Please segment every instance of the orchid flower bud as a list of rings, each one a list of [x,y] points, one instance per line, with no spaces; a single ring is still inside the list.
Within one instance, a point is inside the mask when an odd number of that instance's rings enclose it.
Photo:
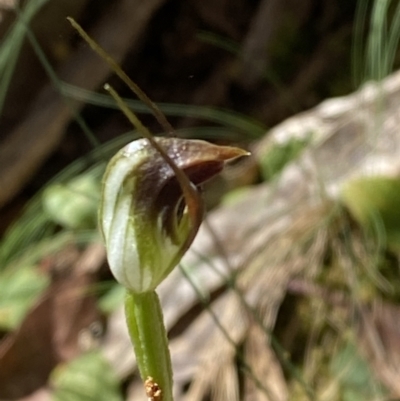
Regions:
[[[201,223],[201,217],[196,221],[189,214],[185,202],[184,192],[180,182],[167,160],[147,139],[139,139],[128,144],[115,155],[109,163],[103,178],[102,197],[99,214],[100,226],[106,247],[109,266],[117,281],[133,292],[140,293],[154,290],[179,262],[189,247]],[[156,138],[156,142],[180,170],[184,172],[192,184],[198,186],[221,171],[225,161],[247,154],[244,150],[231,147],[214,145],[204,141],[173,138]]]

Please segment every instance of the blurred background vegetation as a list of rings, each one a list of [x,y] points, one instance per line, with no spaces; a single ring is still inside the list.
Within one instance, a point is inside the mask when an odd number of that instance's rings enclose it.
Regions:
[[[325,99],[348,95],[370,80],[381,81],[399,66],[400,2],[390,0],[0,0],[0,400],[145,400],[121,314],[123,292],[110,276],[96,225],[101,174],[112,153],[138,136],[101,87],[109,81],[156,136],[163,133],[147,106],[133,98],[132,94],[80,38],[65,19],[72,15],[122,66],[124,70],[162,110],[176,129],[176,135],[238,145],[252,150],[253,156],[229,167],[224,175],[204,188],[212,228],[201,233],[183,268],[160,290],[169,326],[178,400],[400,400],[399,171],[382,177],[361,177],[349,184],[340,184],[340,196],[330,191],[331,182],[322,178],[328,193],[307,203],[294,196],[297,186],[286,177],[291,166],[297,171],[306,149],[316,149],[316,166],[334,173],[342,168],[351,176],[356,163],[344,164],[349,144],[352,144],[353,130],[343,133],[344,143],[331,143],[308,124],[314,114],[300,114],[299,120],[288,120],[288,128],[271,129],[288,118],[315,107]],[[383,86],[368,112],[374,123],[373,133],[356,146],[357,162],[379,146],[373,139],[371,151],[363,145],[386,127],[384,110],[400,110]],[[343,120],[326,110],[327,121],[340,131],[357,111],[357,98]],[[289,121],[298,121],[305,126],[300,136]],[[395,132],[389,146],[397,149],[400,134]],[[265,233],[266,227],[274,227],[274,233]]]

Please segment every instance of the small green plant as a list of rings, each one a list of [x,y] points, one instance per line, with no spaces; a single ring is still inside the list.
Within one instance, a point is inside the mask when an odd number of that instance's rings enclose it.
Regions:
[[[99,224],[105,244],[110,268],[117,281],[127,289],[125,309],[128,328],[134,348],[139,369],[148,399],[152,401],[172,401],[172,370],[166,332],[161,308],[156,289],[178,263],[193,241],[201,223],[204,209],[198,186],[221,171],[226,161],[248,154],[243,150],[233,147],[213,145],[204,141],[183,139],[171,137],[155,139],[109,84],[104,86],[126,116],[144,137],[125,146],[110,160],[103,178],[99,215]],[[122,79],[153,111],[155,116],[168,133],[172,134],[173,130],[160,111],[120,68],[82,29],[74,20],[68,19],[94,50],[104,58]]]

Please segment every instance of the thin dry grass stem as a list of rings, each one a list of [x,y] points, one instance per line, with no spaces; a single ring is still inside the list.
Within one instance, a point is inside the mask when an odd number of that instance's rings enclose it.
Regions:
[[[102,59],[108,63],[112,71],[114,71],[121,79],[138,97],[141,101],[149,107],[161,126],[170,136],[174,136],[175,130],[168,121],[163,113],[159,108],[130,78],[122,69],[119,65],[100,45],[89,36],[73,18],[68,17],[67,19],[71,24],[79,33],[90,46]]]
[[[384,258],[384,250],[376,240],[364,231],[350,219],[345,212],[338,219],[338,227],[329,240],[330,252],[332,256],[328,281],[335,283],[340,283],[343,289],[348,295],[347,304],[351,303],[361,311],[361,304],[368,302],[376,296],[378,291],[388,295],[393,294],[393,287],[386,277],[380,271]]]
[[[290,228],[280,235],[273,236],[258,253],[252,255],[245,269],[241,271],[235,283],[247,305],[251,320],[264,334],[264,343],[268,345],[271,339],[270,334],[274,327],[279,309],[287,291],[290,280],[298,275],[309,281],[315,280],[321,275],[328,249],[337,238],[341,236],[341,221],[343,217],[334,204],[330,202],[325,202],[318,206],[299,208],[293,218]],[[323,326],[327,324],[327,318],[323,312],[326,306],[323,299],[316,299],[313,312],[308,311],[304,316],[311,326],[311,335],[303,345],[305,356],[304,374],[308,383],[313,383],[320,372],[320,364],[310,362],[324,359],[316,358],[313,350],[317,347],[323,333]],[[280,361],[295,377],[298,373],[292,370],[291,362],[278,346],[276,350]],[[322,317],[315,321],[309,316]],[[300,387],[303,379],[299,376]],[[304,388],[307,393],[307,386],[303,383]],[[334,343],[339,340],[333,338]]]
[[[186,400],[195,401],[199,401],[209,394],[238,394],[238,388],[237,375],[232,375],[229,371],[235,370],[237,349],[234,344],[238,345],[242,342],[245,335],[247,326],[246,317],[238,297],[233,292],[227,292],[213,304],[212,308],[217,317],[221,327],[219,328],[215,325],[213,317],[206,311],[203,312],[185,335],[190,337],[192,333],[196,335],[197,341],[195,358],[199,358],[199,362],[190,387],[185,397]],[[221,330],[222,326],[229,334],[230,341],[227,341],[226,333]],[[200,333],[208,333],[201,337]],[[212,400],[221,400],[216,397]],[[228,398],[222,398],[222,399],[231,400]]]
[[[360,340],[360,349],[362,353],[366,358],[371,366],[376,376],[391,392],[394,398],[400,396],[400,383],[398,379],[400,374],[400,346],[398,322],[400,318],[400,309],[398,305],[376,299],[370,309],[365,308],[361,319],[358,326],[358,336]]]
[[[284,401],[288,400],[288,389],[281,366],[274,352],[266,339],[265,332],[258,326],[253,324],[249,329],[246,337],[245,348],[245,358],[256,377],[263,378],[263,383],[267,391],[264,391],[255,385],[257,384],[247,375],[244,376],[244,392],[246,400],[273,401]]]
[[[200,375],[195,378],[195,379],[191,384],[189,389],[185,395],[184,400],[185,401],[201,401],[207,394],[208,396],[207,392],[209,388],[209,375],[205,376],[206,375]]]
[[[200,401],[208,397],[212,400],[219,401],[239,401],[239,386],[234,353],[230,352],[219,352],[208,358],[200,365],[202,373],[195,376],[189,390],[185,396],[185,400],[189,401]]]
[[[348,320],[352,320],[352,327],[358,351],[366,358],[375,375],[391,392],[394,397],[400,397],[400,385],[398,380],[400,372],[399,341],[399,331],[396,323],[400,317],[399,307],[383,299],[383,297],[392,295],[393,287],[379,271],[383,256],[383,250],[376,239],[367,236],[356,227],[346,241],[336,242],[338,258],[347,278],[348,295]],[[353,320],[353,315],[358,318]]]
[[[211,315],[209,309],[207,315],[207,320],[212,316],[213,324],[207,331],[207,348],[201,352],[202,358],[204,362],[200,364],[199,371],[202,375],[207,371],[207,376],[211,379],[216,371],[223,369],[227,359],[232,360],[235,354],[239,368],[248,379],[252,381],[257,388],[263,393],[267,395],[270,393],[264,377],[255,376],[252,366],[249,365],[241,351],[238,351],[238,346],[246,339],[245,333],[250,324],[249,315],[249,306],[252,313],[255,313],[245,300],[248,294],[243,294],[236,290],[225,294],[218,302],[224,307],[216,311],[213,306]],[[189,391],[188,399],[192,400],[196,393],[196,389],[201,388],[205,395],[207,387],[199,387],[196,380],[193,387],[193,391]],[[225,320],[231,315],[235,319],[229,324],[225,324]],[[235,332],[241,326],[244,331],[238,336]],[[269,336],[265,336],[265,344],[269,344]],[[204,376],[199,379],[204,381]],[[202,330],[204,333],[205,329],[203,326]],[[249,288],[249,293],[253,290]],[[242,322],[239,326],[237,322]],[[263,327],[265,332],[268,330]],[[184,337],[187,338],[187,333]],[[195,348],[198,349],[198,344]]]
[[[240,401],[239,390],[239,384],[234,355],[231,356],[225,361],[221,364],[219,369],[215,378],[211,383],[211,395],[214,400],[223,401]]]
[[[310,278],[314,277],[318,274],[325,251],[328,234],[333,212],[328,203],[321,206],[304,209],[300,208],[293,217],[289,228],[284,232],[273,236],[249,256],[237,282],[239,288],[244,292],[252,288],[253,292],[258,294],[259,298],[255,298],[258,305],[262,304],[263,297],[265,296],[267,305],[271,295],[270,288],[262,288],[271,285],[276,288],[277,276],[284,281],[292,277],[296,272],[300,272]],[[255,292],[254,288],[260,288]]]
[[[350,247],[349,256],[354,259],[354,265],[359,267],[358,271],[360,276],[366,276],[371,282],[375,286],[381,291],[388,294],[393,293],[393,284],[379,272],[379,265],[382,261],[382,255],[385,250],[378,238],[375,238],[367,233],[362,232],[358,229],[353,231],[351,241],[347,243]]]
[[[320,263],[325,245],[326,233],[325,225],[320,223],[328,216],[329,208],[318,208],[319,214],[313,209],[305,215],[313,218],[304,218],[304,214],[297,218],[291,229],[286,231],[284,235],[272,237],[257,254],[253,254],[247,265],[240,273],[234,283],[234,292],[240,303],[249,318],[249,330],[257,330],[257,340],[262,342],[266,351],[265,358],[275,359],[274,354],[270,347],[270,333],[274,325],[280,305],[286,293],[288,280],[296,272],[301,272],[306,270],[307,263],[311,261],[316,264]],[[253,366],[243,354],[242,358],[246,361],[245,377],[246,381],[254,383],[247,387],[253,389],[258,388],[257,393],[263,394],[264,399],[272,400],[276,398],[276,381],[269,378],[281,377],[281,383],[284,383],[280,365],[273,366],[269,364],[269,376],[256,374],[259,372],[264,373],[265,364]],[[218,364],[222,370],[222,362],[226,362],[226,357],[222,357],[221,350],[226,339],[221,337],[222,342],[213,341],[214,346],[209,350],[213,363],[213,368],[204,365],[202,371],[213,377]],[[234,309],[232,302],[236,298],[226,299],[224,311],[228,311]],[[193,390],[188,396],[191,400],[199,386],[194,383]],[[231,343],[226,352],[236,351]],[[279,399],[285,399],[283,391]],[[245,343],[256,339],[249,340],[246,335]],[[254,358],[250,362],[256,362],[256,354]],[[221,357],[215,358],[216,352]],[[281,354],[279,359],[285,358]],[[314,227],[323,228],[319,230]],[[204,377],[200,379],[203,383]]]
[[[327,360],[331,359],[349,331],[349,319],[352,320],[352,303],[346,289],[347,286],[354,285],[356,278],[353,274],[354,270],[354,260],[349,255],[347,247],[347,241],[354,236],[348,231],[348,216],[344,213],[339,212],[329,227],[321,233],[325,241],[322,247],[318,246],[318,237],[314,245],[318,250],[314,255],[320,255],[316,260],[316,268],[312,275],[304,274],[307,283],[313,287],[318,292],[307,291],[303,294],[307,297],[304,302],[302,320],[308,324],[307,330],[308,334],[305,346],[304,372],[305,376],[310,383],[314,383],[314,387],[322,391],[319,396],[323,399],[329,399],[330,394],[338,394],[336,379],[328,385],[325,381],[324,374],[321,374],[321,366],[325,365]],[[340,294],[327,287],[333,285],[342,285],[343,290]]]
[[[383,285],[387,279],[379,273],[379,264],[383,254],[379,242],[365,236],[361,229],[352,221],[346,213],[339,213],[329,226],[315,235],[313,244],[309,248],[308,254],[314,257],[315,269],[312,275],[303,270],[303,296],[302,307],[301,320],[308,325],[307,329],[308,337],[305,346],[305,357],[303,372],[308,382],[313,384],[320,400],[329,400],[341,393],[341,382],[346,379],[346,373],[341,377],[331,377],[326,364],[335,358],[338,351],[350,341],[354,341],[361,354],[369,353],[377,377],[396,393],[398,389],[398,380],[399,364],[391,362],[387,349],[388,341],[383,339],[379,330],[379,324],[371,316],[370,310],[367,306],[371,299],[375,299],[377,289],[388,290]],[[385,313],[378,313],[380,318]],[[372,399],[378,399],[371,394]],[[343,290],[337,292],[338,287]]]
[[[237,350],[235,346],[244,340],[246,345],[248,341],[257,341],[262,343],[267,361],[276,359],[270,347],[270,333],[274,325],[280,305],[286,293],[288,280],[297,272],[304,272],[308,263],[319,264],[325,247],[327,219],[330,212],[329,207],[319,208],[317,213],[315,208],[305,214],[309,218],[304,218],[304,214],[296,218],[292,228],[288,230],[282,235],[271,238],[257,253],[253,253],[248,263],[237,277],[232,287],[235,297],[225,298],[223,315],[217,314],[219,321],[227,313],[232,310],[244,310],[248,318],[248,330],[256,330],[257,334],[256,338],[240,337],[224,347],[227,342],[223,336],[208,343],[214,345],[208,349],[201,370],[201,377],[195,377],[191,388],[187,396],[191,400],[205,394],[209,388],[205,383],[209,383],[204,374],[211,380],[224,366]],[[268,376],[263,375],[267,365],[261,362],[257,362],[256,354],[253,354],[254,358],[249,360],[243,355],[238,355],[239,368],[243,360],[247,363],[242,366],[246,382],[254,384],[246,386],[253,391],[257,390],[257,394],[264,394],[261,399],[272,400],[276,398],[277,389],[276,378],[280,377],[280,383],[284,383],[281,369],[279,364],[272,365],[268,363]],[[241,308],[234,307],[239,300]],[[285,399],[283,390],[279,399]],[[284,355],[280,355],[279,360],[285,359]],[[217,326],[212,331],[219,330]],[[228,332],[231,336],[231,327]],[[318,271],[314,266],[313,271]]]
[[[364,264],[370,261],[368,255],[376,249],[370,244],[366,246],[360,231],[349,219],[346,213],[342,213],[334,204],[328,202],[316,207],[310,207],[299,210],[293,218],[291,227],[282,234],[273,236],[249,258],[247,266],[237,276],[234,289],[240,296],[250,317],[250,325],[258,328],[264,336],[264,344],[268,346],[277,315],[290,281],[297,275],[310,284],[315,280],[328,282],[332,279],[343,288],[342,294],[325,288],[323,283],[321,288],[313,286],[321,295],[313,298],[312,292],[307,295],[312,297],[304,301],[302,318],[310,326],[309,335],[303,346],[305,358],[304,363],[304,377],[324,394],[323,399],[338,390],[334,380],[321,378],[321,365],[325,365],[327,358],[331,358],[345,339],[349,331],[354,331],[353,313],[360,310],[361,301],[359,292],[354,289],[359,287],[360,276],[365,268]],[[249,363],[252,373],[257,378],[259,370],[257,364]],[[266,384],[267,391],[261,391],[264,397],[269,397],[268,392],[274,389]],[[278,353],[279,360],[285,365],[285,356]],[[246,337],[245,345],[250,340]],[[346,292],[351,294],[345,298]],[[250,362],[258,362],[256,358]]]
[[[225,249],[225,247],[223,243],[208,220],[206,216],[203,221],[204,226],[206,227],[210,235],[213,239],[216,248],[218,252],[221,256],[226,266],[228,271],[232,273],[235,271],[234,267],[231,262],[230,259],[228,252]]]

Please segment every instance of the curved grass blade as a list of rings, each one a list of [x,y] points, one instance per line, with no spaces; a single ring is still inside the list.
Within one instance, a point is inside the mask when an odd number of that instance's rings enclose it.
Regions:
[[[261,137],[267,131],[267,127],[261,123],[239,113],[227,110],[204,106],[197,106],[182,104],[159,103],[158,107],[165,115],[179,117],[198,118],[217,123],[229,128],[242,132],[250,139],[255,139]],[[84,101],[88,104],[96,105],[101,107],[114,108],[118,108],[109,96],[96,93],[62,82],[61,89],[64,95],[75,99]],[[146,104],[141,101],[123,98],[124,102],[128,105],[131,110],[138,113],[152,113],[152,111]]]

